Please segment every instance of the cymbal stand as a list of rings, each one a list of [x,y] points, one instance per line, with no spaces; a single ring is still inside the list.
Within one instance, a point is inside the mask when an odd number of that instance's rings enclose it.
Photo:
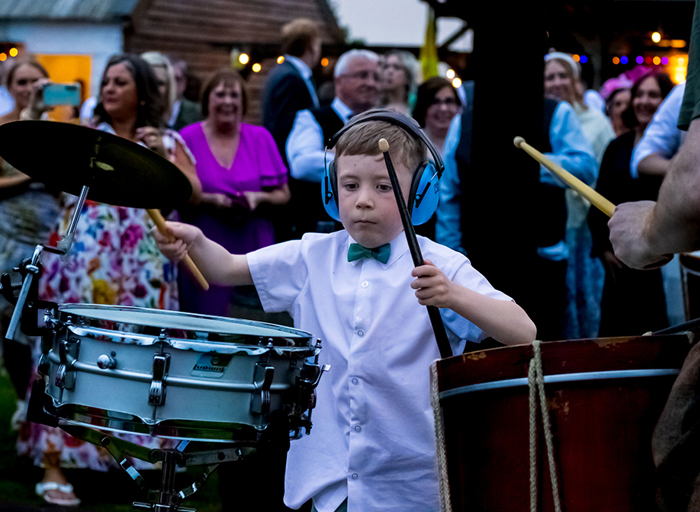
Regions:
[[[153,464],[158,462],[162,463],[160,488],[149,490],[147,496],[148,502],[133,502],[133,509],[155,512],[196,512],[195,509],[180,506],[184,500],[199,490],[221,463],[238,461],[256,452],[256,442],[251,440],[226,443],[217,443],[218,449],[193,451],[184,453],[191,441],[181,441],[175,449],[149,449],[94,429],[58,421],[59,426],[74,437],[105,448],[140,489],[147,490],[147,482],[128,460],[127,455]],[[202,475],[189,486],[181,490],[176,489],[175,475],[177,466],[183,467],[194,466],[206,466]],[[200,446],[198,442],[193,444]]]
[[[37,245],[31,260],[28,264],[23,265],[23,273],[24,275],[20,292],[16,302],[12,317],[7,331],[6,338],[10,340],[15,340],[15,335],[21,319],[25,304],[33,287],[36,292],[36,282],[41,270],[41,255],[44,250],[65,256],[69,253],[72,242],[78,223],[79,218],[89,190],[89,186],[83,186],[79,199],[70,221],[66,235],[59,242],[56,248],[41,244]],[[32,297],[33,300],[38,297]]]

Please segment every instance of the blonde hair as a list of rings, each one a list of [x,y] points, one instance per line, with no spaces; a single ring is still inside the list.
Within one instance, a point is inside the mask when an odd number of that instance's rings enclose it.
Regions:
[[[386,139],[390,148],[389,152],[394,165],[401,163],[412,173],[416,170],[420,162],[425,160],[426,150],[425,146],[421,140],[414,137],[404,129],[394,124],[382,120],[363,121],[358,116],[358,121],[353,120],[354,125],[349,127],[335,145],[336,153],[336,159],[343,155],[353,156],[358,155],[364,155],[375,156],[381,153],[377,142],[382,138]],[[381,110],[369,110],[366,114]]]
[[[168,82],[168,97],[163,98],[166,108],[165,117],[169,119],[174,104],[177,98],[177,87],[174,70],[170,60],[164,55],[158,52],[150,51],[140,54],[141,58],[147,62],[152,68],[161,67],[165,69]]]

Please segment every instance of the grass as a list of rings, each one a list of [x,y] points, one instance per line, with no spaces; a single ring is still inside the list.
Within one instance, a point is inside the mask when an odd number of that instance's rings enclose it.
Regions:
[[[134,510],[131,505],[134,501],[146,502],[146,497],[122,470],[115,470],[105,473],[88,470],[72,470],[65,472],[83,503],[77,508],[67,509],[57,507],[47,507],[41,498],[34,494],[34,486],[42,477],[42,469],[33,466],[32,462],[26,458],[17,456],[15,448],[16,434],[10,429],[10,419],[15,410],[16,397],[4,366],[0,366],[0,512],[10,511],[35,512],[49,510],[56,512],[67,510],[98,512],[130,512]],[[218,480],[216,471],[199,492],[191,496],[183,503],[184,507],[194,508],[199,512],[221,512],[217,486]],[[188,485],[202,472],[203,468],[192,467],[178,476],[178,487],[183,488]],[[158,485],[160,474],[154,470],[143,475],[153,488]]]

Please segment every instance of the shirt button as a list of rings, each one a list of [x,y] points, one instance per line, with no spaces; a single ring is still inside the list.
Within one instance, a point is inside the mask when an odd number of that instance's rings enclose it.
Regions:
[[[351,475],[352,479],[356,479],[360,476],[356,473],[354,473]]]
[[[355,426],[354,429],[356,432],[360,432],[362,430],[361,427],[362,426],[357,425],[359,426]]]
[[[357,385],[359,382],[357,378],[353,378],[351,382],[353,383],[351,384]]]
[[[357,332],[358,336],[363,337],[365,333],[363,330],[358,330]]]
[[[369,286],[369,282],[367,281],[363,281],[361,284],[361,285],[363,288],[367,288]]]

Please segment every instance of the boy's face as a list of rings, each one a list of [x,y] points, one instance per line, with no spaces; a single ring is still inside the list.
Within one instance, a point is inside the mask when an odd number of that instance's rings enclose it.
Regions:
[[[402,232],[403,226],[387,169],[382,154],[373,156],[365,155],[342,155],[337,159],[338,199],[340,218],[347,231],[358,243],[368,248],[374,248],[389,242]],[[403,163],[395,162],[395,168],[405,200],[410,189],[412,175]]]

